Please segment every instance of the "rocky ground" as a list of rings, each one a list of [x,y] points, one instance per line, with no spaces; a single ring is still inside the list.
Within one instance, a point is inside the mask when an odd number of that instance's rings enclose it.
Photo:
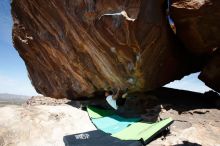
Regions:
[[[64,136],[80,132],[84,132],[90,130],[94,130],[95,128],[91,122],[86,112],[78,109],[66,104],[54,105],[44,105],[36,104],[37,100],[34,105],[28,105],[26,104],[22,106],[11,105],[5,106],[0,108],[0,116],[1,114],[0,123],[0,146],[64,146],[63,138]]]
[[[0,108],[0,146],[37,146],[41,145],[48,146],[61,146],[65,145],[62,138],[66,135],[93,130],[95,129],[86,112],[66,103],[69,103],[69,100],[58,100],[42,97],[34,97],[26,102],[28,103],[21,106],[14,105],[8,105]],[[170,133],[164,134],[153,141],[148,145],[153,146],[183,146],[187,145],[192,146],[220,146],[220,110],[213,108],[208,108],[188,109],[183,106],[175,106],[167,104],[162,104],[149,109],[145,109],[146,113],[141,116],[146,120],[153,116],[157,117],[157,119],[169,117],[173,117],[174,121],[170,128]]]
[[[187,111],[180,113],[172,108],[168,110],[164,109],[163,108],[159,114],[160,118],[172,117],[174,119],[174,123],[170,126],[170,133],[164,137],[163,136],[154,141],[150,143],[150,146],[168,146],[172,145],[177,146],[186,146],[184,145],[193,146],[220,146],[220,110],[216,109],[196,109]]]
[[[24,106],[28,106],[32,105],[30,106],[37,105],[52,105],[52,106],[64,104],[70,102],[70,100],[66,99],[56,99],[48,97],[38,96],[34,96],[32,97],[25,102],[27,103],[24,103]]]

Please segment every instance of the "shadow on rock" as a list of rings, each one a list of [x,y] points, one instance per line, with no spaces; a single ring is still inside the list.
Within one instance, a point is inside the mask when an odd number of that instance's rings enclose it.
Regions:
[[[220,99],[220,98],[219,94],[213,91],[209,91],[204,93],[200,93],[182,90],[168,88],[162,87],[158,89],[147,93],[145,94],[148,94],[153,95],[157,97],[159,101],[159,104],[165,105],[167,105],[163,107],[167,110],[172,109],[178,111],[179,115],[180,114],[187,111],[198,109],[211,109],[215,108],[216,109],[220,109],[220,103],[219,105]],[[206,114],[201,112],[197,114]]]
[[[116,113],[124,117],[139,117],[141,116],[144,120],[152,122],[159,120],[159,115],[162,110],[168,110],[172,109],[176,111],[180,114],[186,112],[197,109],[208,109],[219,108],[220,97],[217,92],[209,91],[203,94],[201,93],[194,92],[168,88],[162,87],[155,90],[144,93],[137,92],[129,94],[124,105],[119,107]],[[85,110],[87,105],[93,105],[102,108],[109,108],[109,105],[107,103],[103,94],[97,92],[94,96],[94,98],[80,98],[80,100],[76,100],[68,102],[69,105]],[[202,112],[200,111],[195,111],[191,114],[204,114],[209,111]]]
[[[187,141],[183,141],[183,144],[177,144],[172,146],[203,146],[201,145],[196,143],[192,143]]]

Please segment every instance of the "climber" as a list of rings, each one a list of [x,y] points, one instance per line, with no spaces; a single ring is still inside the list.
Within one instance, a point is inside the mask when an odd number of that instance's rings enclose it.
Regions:
[[[121,106],[125,104],[126,96],[127,98],[127,93],[121,94],[123,93],[119,91],[121,91],[119,88],[115,94],[114,95],[112,91],[107,91],[105,92],[106,100],[109,105],[116,110],[117,110],[119,106]]]
[[[118,93],[117,95],[118,91],[114,96],[112,91],[106,91],[105,94],[106,100],[109,105],[116,110],[117,110],[118,107],[116,103],[116,99],[118,98]]]

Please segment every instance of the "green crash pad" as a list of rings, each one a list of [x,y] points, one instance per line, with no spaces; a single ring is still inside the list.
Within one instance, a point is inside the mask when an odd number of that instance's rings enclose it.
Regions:
[[[137,122],[141,120],[141,118],[125,118],[118,115],[114,114],[115,112],[112,110],[108,110],[100,109],[96,107],[92,106],[88,106],[87,109],[89,115],[91,119],[91,120],[96,127],[101,130],[107,133],[113,134],[118,132],[122,130],[135,122]]]
[[[112,115],[115,113],[113,110],[108,110],[97,108],[93,106],[87,106],[87,111],[89,115],[89,116],[91,119],[95,119],[104,117]]]
[[[113,134],[118,132],[122,130],[132,124],[141,120],[141,118],[126,118],[116,115],[110,115],[112,116],[108,116],[100,118],[92,119],[93,124],[99,129],[107,133]]]
[[[119,132],[112,135],[112,136],[122,140],[137,140],[144,139],[142,140],[146,141],[166,128],[173,122],[172,118],[168,118],[161,121],[154,123],[138,122],[133,124]]]
[[[128,119],[121,117],[115,114],[116,113],[112,110],[106,110],[97,108],[92,106],[88,106],[87,109],[89,115],[94,125],[99,129],[107,133],[111,134],[112,137],[122,140],[141,140],[147,143],[152,140],[155,136],[167,128],[173,122],[172,118],[168,118],[158,122],[154,123],[147,122],[143,121],[139,121],[141,120],[140,118],[132,119],[128,118]]]

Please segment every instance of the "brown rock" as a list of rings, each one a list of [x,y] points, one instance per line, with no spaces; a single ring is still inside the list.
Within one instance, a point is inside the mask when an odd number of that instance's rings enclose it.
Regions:
[[[31,98],[26,101],[27,102],[22,105],[26,106],[41,105],[48,105],[53,106],[66,104],[70,102],[70,100],[63,98],[65,99],[56,99],[48,97],[40,96],[32,96]]]
[[[110,1],[100,0],[92,1],[94,0],[76,0],[72,1],[66,0],[56,0],[52,1],[36,0],[12,0],[12,13],[14,22],[13,33],[13,37],[14,45],[25,62],[32,83],[37,91],[43,95],[58,98],[63,98],[65,97],[74,99],[83,96],[90,96],[96,91],[100,91],[104,89],[120,88],[124,89],[129,87],[129,91],[147,91],[159,87],[176,79],[179,79],[185,75],[199,70],[191,63],[192,59],[188,54],[184,53],[183,49],[172,33],[168,26],[163,6],[164,0],[137,0],[130,1],[114,0]]]
[[[200,76],[198,77],[203,81],[204,81],[206,85],[219,92],[220,92],[220,57],[219,53],[220,43],[220,0],[202,0],[204,1],[198,0],[174,0],[171,9],[171,15],[174,20],[177,30],[177,35],[182,41],[188,50],[193,53],[197,56],[203,56],[203,58],[208,58],[204,65]]]
[[[220,51],[217,52],[219,53],[217,53],[211,58],[207,64],[203,69],[200,75],[199,76],[200,79],[205,82],[206,85],[219,92],[220,92]]]
[[[200,55],[209,54],[217,50],[220,46],[220,34],[219,36],[220,30],[220,1],[218,0],[189,0],[173,0],[173,3],[171,7],[171,15],[174,20],[177,30],[177,34],[179,38],[183,41],[185,46],[192,52],[198,55]]]

